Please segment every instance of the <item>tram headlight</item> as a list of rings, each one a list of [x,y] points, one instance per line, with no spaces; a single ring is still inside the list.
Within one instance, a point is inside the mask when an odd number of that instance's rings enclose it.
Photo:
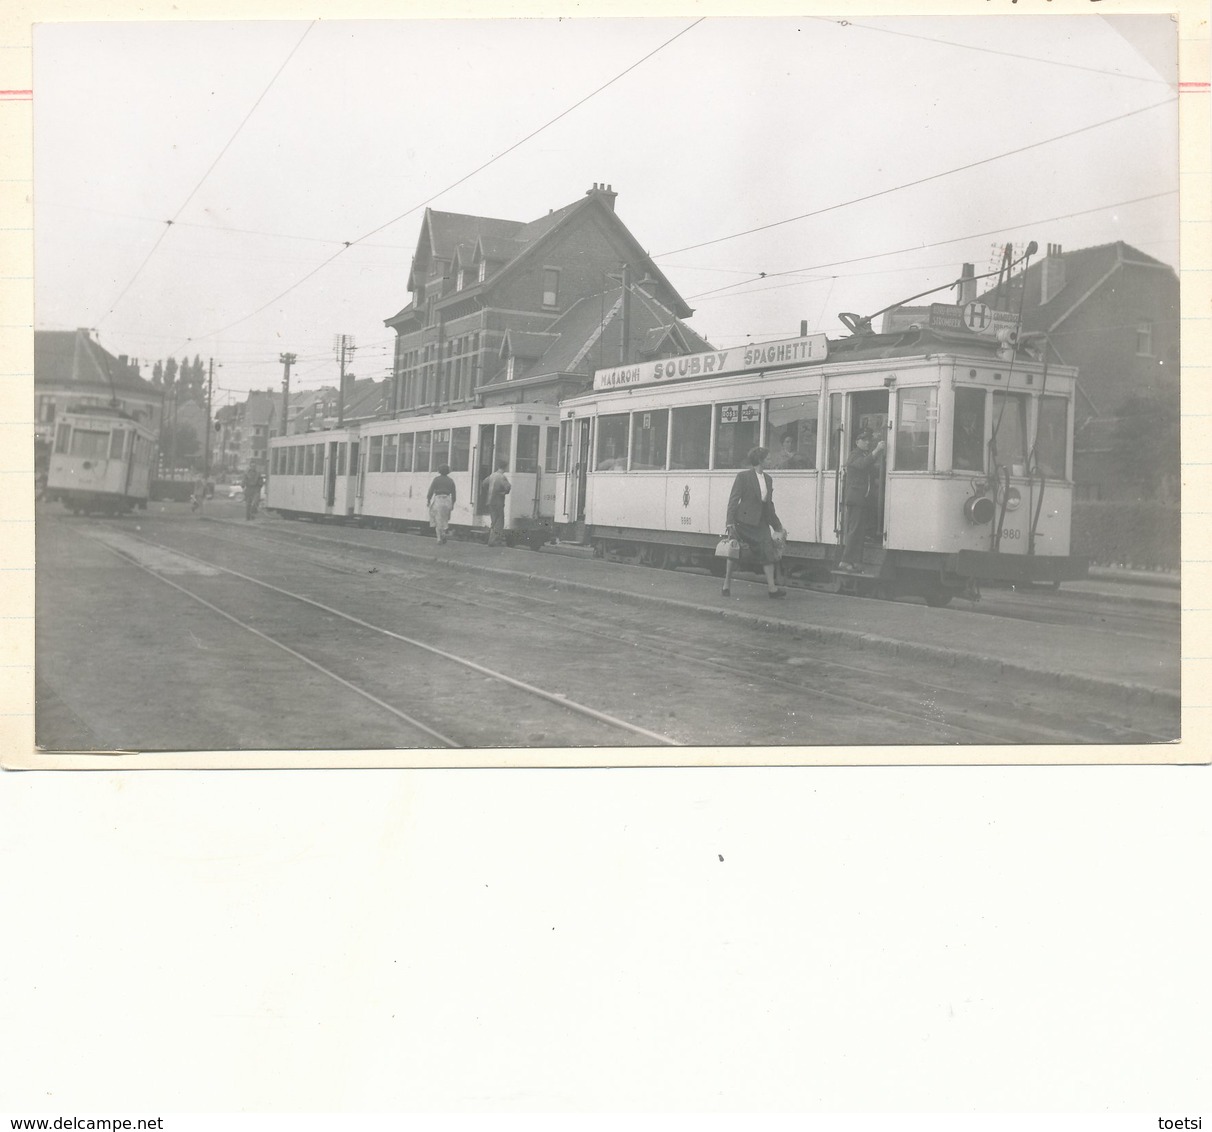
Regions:
[[[985,525],[993,520],[995,512],[994,501],[986,496],[972,496],[965,501],[963,509],[965,517],[970,524],[977,525]]]
[[[1005,488],[1003,503],[1007,511],[1014,511],[1019,507],[1022,501],[1021,494],[1017,488],[1011,487]]]

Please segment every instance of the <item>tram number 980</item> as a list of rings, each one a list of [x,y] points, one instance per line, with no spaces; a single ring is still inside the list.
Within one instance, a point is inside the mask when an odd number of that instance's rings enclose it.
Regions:
[[[1000,538],[1008,540],[1014,540],[1021,539],[1022,535],[1021,531],[1017,529],[1013,529],[1003,528],[1000,534]]]

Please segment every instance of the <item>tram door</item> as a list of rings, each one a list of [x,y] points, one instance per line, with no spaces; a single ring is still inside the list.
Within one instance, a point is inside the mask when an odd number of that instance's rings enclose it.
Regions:
[[[476,472],[473,487],[476,501],[475,514],[488,515],[488,500],[486,494],[480,490],[480,486],[494,470],[495,462],[495,426],[490,424],[479,425],[479,438],[477,448]]]
[[[590,444],[591,418],[577,420],[576,452],[574,466],[576,502],[573,519],[577,522],[583,522],[585,518],[587,487],[587,470],[590,465]]]
[[[325,475],[325,500],[326,508],[330,510],[335,507],[336,487],[336,482],[339,442],[330,441],[328,445],[328,457]]]
[[[857,436],[863,430],[870,430],[876,438],[872,446],[880,440],[888,441],[889,390],[883,388],[876,390],[865,390],[836,396],[845,398],[838,434],[833,440],[835,450],[831,453],[842,482],[837,497],[839,540],[842,527],[841,518],[844,491],[845,461],[854,449]],[[872,498],[868,501],[872,509],[868,531],[868,544],[882,545],[885,526],[885,495],[887,465],[885,460],[880,466],[882,471],[872,479]]]

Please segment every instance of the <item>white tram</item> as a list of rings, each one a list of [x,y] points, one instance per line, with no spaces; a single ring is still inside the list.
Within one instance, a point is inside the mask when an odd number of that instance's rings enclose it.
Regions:
[[[450,523],[455,531],[487,531],[491,518],[479,487],[500,459],[505,461],[513,490],[506,498],[506,540],[537,546],[553,537],[558,433],[557,408],[543,404],[516,404],[379,420],[340,430],[272,438],[266,506],[288,517],[330,517],[354,520],[364,524],[402,528],[428,526],[427,491],[440,466],[449,465],[457,494]]]
[[[59,500],[73,513],[119,514],[137,507],[145,509],[149,498],[157,447],[155,432],[119,408],[99,405],[78,405],[69,407],[58,417],[44,497],[49,500]]]
[[[562,403],[556,522],[603,555],[658,566],[719,566],[712,553],[723,530],[732,481],[755,445],[770,448],[775,507],[789,534],[784,568],[813,577],[837,576],[841,586],[858,592],[915,593],[938,605],[986,580],[1054,583],[1086,575],[1086,562],[1070,555],[1075,370],[1045,365],[991,338],[914,327],[894,334],[862,333],[836,342],[817,335],[599,371],[592,392]],[[887,452],[861,572],[855,576],[833,573],[841,539],[843,470],[852,439],[860,428],[875,428],[887,437]]]

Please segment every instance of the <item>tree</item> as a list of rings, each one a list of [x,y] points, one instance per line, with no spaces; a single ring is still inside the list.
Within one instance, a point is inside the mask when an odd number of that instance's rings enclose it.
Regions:
[[[1114,459],[1125,481],[1136,484],[1141,495],[1150,500],[1172,500],[1177,498],[1179,479],[1180,425],[1177,398],[1157,394],[1132,397],[1122,404],[1116,416],[1113,444]]]

